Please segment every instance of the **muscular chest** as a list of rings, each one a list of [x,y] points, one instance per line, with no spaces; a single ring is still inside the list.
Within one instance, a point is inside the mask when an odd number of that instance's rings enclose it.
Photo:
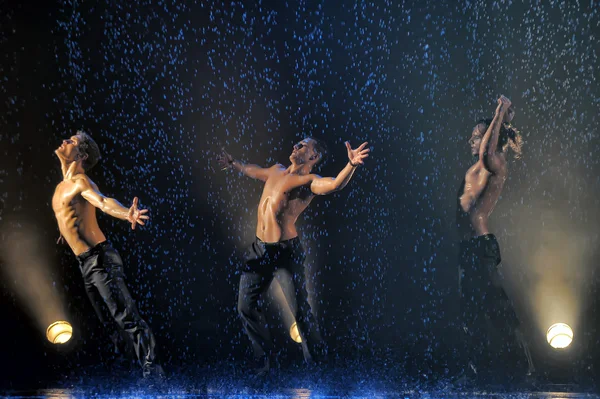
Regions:
[[[265,185],[263,195],[264,198],[270,198],[272,203],[277,205],[279,207],[284,207],[297,202],[304,202],[310,199],[311,195],[308,179],[304,176],[286,175],[278,175],[268,179]]]
[[[52,199],[52,206],[55,211],[57,211],[69,206],[73,205],[79,201],[79,194],[75,184],[69,181],[64,181],[57,186]]]

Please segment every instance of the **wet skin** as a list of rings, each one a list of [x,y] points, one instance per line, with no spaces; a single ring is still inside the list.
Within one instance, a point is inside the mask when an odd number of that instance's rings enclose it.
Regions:
[[[52,205],[58,225],[61,236],[58,240],[64,239],[76,256],[88,250],[107,239],[98,226],[96,215],[96,208],[116,218],[129,221],[134,229],[136,224],[143,225],[148,216],[144,214],[148,211],[137,209],[138,199],[135,197],[131,208],[126,208],[117,201],[101,194],[96,184],[86,175],[82,165],[87,155],[82,155],[79,150],[80,136],[76,135],[64,141],[55,152],[60,161],[64,180],[57,185],[52,200]]]
[[[475,127],[469,141],[472,154],[478,157],[477,162],[469,168],[465,176],[464,190],[459,199],[462,210],[468,214],[475,236],[489,234],[488,220],[498,201],[508,175],[507,160],[506,153],[498,145],[500,129],[511,104],[510,100],[503,96],[498,101],[498,106],[491,124],[486,130],[485,125],[480,124]],[[471,237],[462,237],[466,240]]]
[[[289,167],[277,164],[267,168],[245,164],[233,159],[228,153],[224,152],[217,160],[222,168],[233,168],[247,176],[263,181],[264,186],[258,208],[256,236],[264,242],[273,243],[291,239],[298,236],[295,224],[298,218],[307,207],[316,195],[326,195],[343,189],[351,179],[358,165],[363,164],[363,160],[368,156],[369,148],[365,149],[367,142],[355,149],[351,149],[350,144],[346,143],[349,161],[336,177],[322,177],[312,173],[312,169],[319,160],[319,155],[315,149],[315,143],[313,139],[307,138],[296,144],[289,158],[291,163]]]

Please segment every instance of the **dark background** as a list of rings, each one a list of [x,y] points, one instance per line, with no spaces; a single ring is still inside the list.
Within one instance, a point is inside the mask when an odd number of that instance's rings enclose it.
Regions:
[[[49,264],[52,283],[78,333],[68,352],[52,348],[15,293],[26,282],[4,278],[0,283],[0,313],[3,319],[1,353],[4,383],[36,376],[55,375],[104,360],[109,337],[101,330],[84,293],[76,261],[67,247],[54,245],[58,234],[50,200],[62,174],[53,150],[79,127],[88,130],[100,146],[104,158],[89,174],[104,193],[128,206],[135,195],[150,212],[151,223],[132,232],[127,223],[99,214],[100,225],[123,257],[130,285],[140,309],[154,331],[167,364],[173,367],[243,359],[249,355],[249,345],[235,311],[242,250],[253,238],[261,183],[217,170],[212,161],[221,145],[237,158],[262,165],[286,162],[295,142],[309,135],[326,141],[332,155],[318,173],[334,176],[346,163],[345,139],[355,146],[368,139],[372,155],[342,192],[315,200],[298,223],[304,245],[310,250],[307,265],[313,301],[323,325],[331,353],[342,359],[385,359],[407,366],[407,374],[451,373],[456,342],[457,291],[456,236],[453,227],[457,188],[471,161],[467,141],[478,118],[491,117],[499,94],[510,97],[518,114],[513,122],[525,138],[523,159],[510,162],[510,176],[491,220],[502,249],[509,290],[542,370],[588,368],[595,358],[595,311],[600,181],[598,60],[600,29],[598,4],[593,1],[477,1],[441,2],[430,1],[322,2],[286,1],[242,2],[109,1],[105,2],[0,2],[0,215],[2,246],[13,245],[7,232],[35,234],[43,244],[35,252]],[[545,275],[569,287],[578,314],[570,314],[577,336],[571,352],[558,355],[547,350],[543,313],[552,313],[542,298],[553,290]],[[301,361],[300,351],[287,337],[275,305],[271,305],[274,334],[290,361]]]

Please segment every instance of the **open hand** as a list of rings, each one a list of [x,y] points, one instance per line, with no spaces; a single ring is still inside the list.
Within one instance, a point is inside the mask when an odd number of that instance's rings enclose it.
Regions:
[[[127,219],[131,224],[132,231],[136,228],[136,224],[145,225],[144,220],[150,219],[148,218],[150,217],[144,214],[148,212],[147,208],[142,210],[138,209],[138,197],[134,197],[132,206],[129,209]]]
[[[230,168],[234,161],[233,157],[225,151],[224,147],[221,154],[216,157],[217,162],[221,170],[226,170],[226,169]]]
[[[369,156],[370,148],[365,148],[369,142],[362,143],[358,148],[353,150],[350,145],[350,144],[347,140],[345,143],[347,150],[350,163],[354,165],[365,164],[363,160]]]

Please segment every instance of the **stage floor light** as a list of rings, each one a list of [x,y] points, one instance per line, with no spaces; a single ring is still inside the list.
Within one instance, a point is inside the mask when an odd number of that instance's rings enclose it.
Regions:
[[[562,349],[568,347],[571,343],[573,339],[573,331],[570,326],[565,323],[556,323],[548,328],[547,335],[547,341],[553,348],[558,349]]]
[[[46,334],[48,341],[54,344],[63,344],[67,342],[71,339],[73,331],[71,324],[66,321],[57,321],[50,325],[47,329]]]
[[[301,343],[302,341],[298,327],[296,322],[295,322],[291,325],[290,330],[290,335],[293,341],[294,341],[297,343]]]

